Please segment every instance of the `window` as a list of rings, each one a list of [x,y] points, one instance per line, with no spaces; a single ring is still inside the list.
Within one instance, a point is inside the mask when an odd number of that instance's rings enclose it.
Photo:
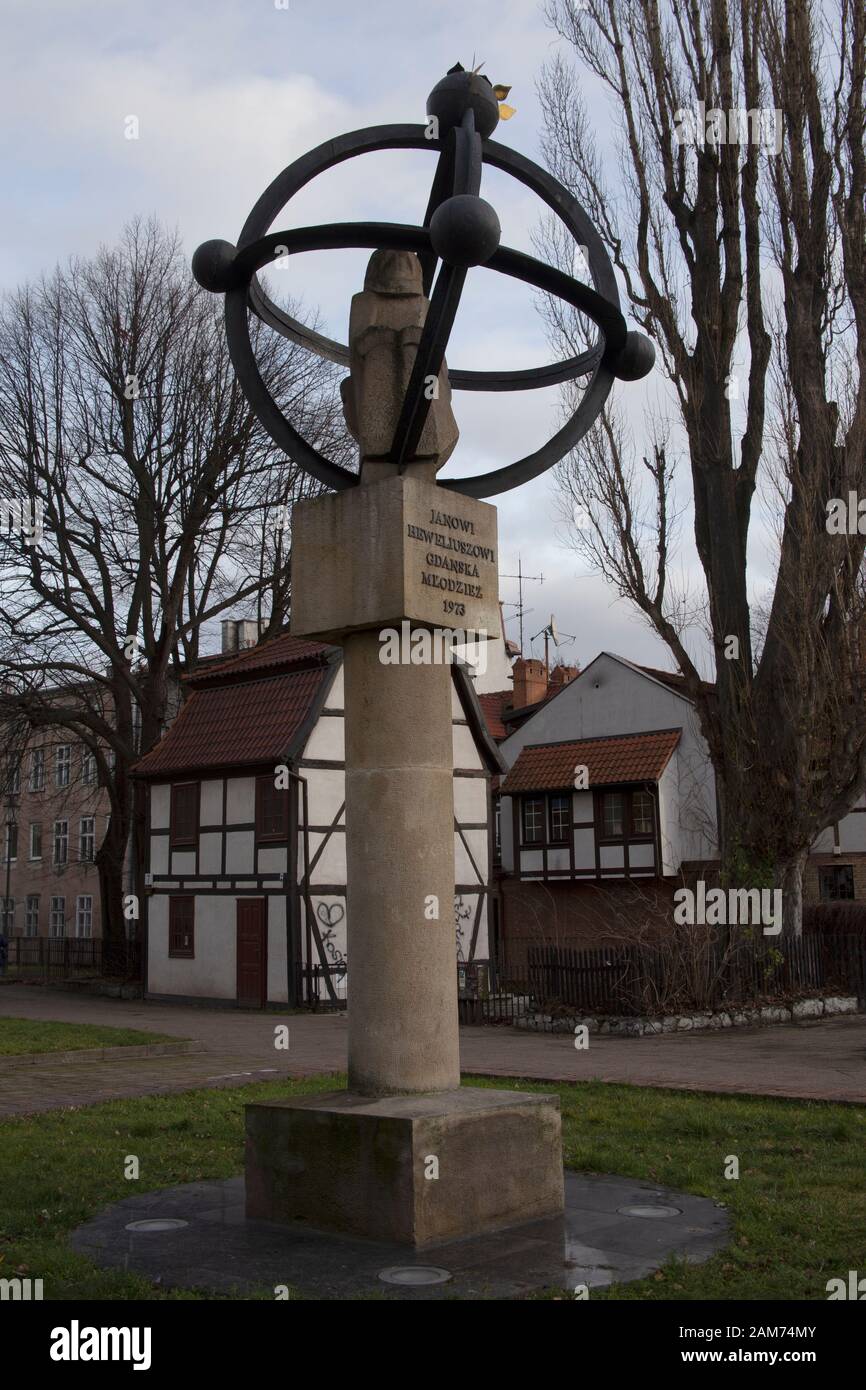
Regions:
[[[819,868],[819,881],[820,897],[822,901],[833,901],[854,900],[855,896],[854,888],[853,865],[831,865]]]
[[[41,823],[30,823],[30,845],[29,856],[31,860],[40,860],[42,857],[42,827]]]
[[[544,829],[544,797],[525,797],[522,801],[523,843],[528,844],[542,842]]]
[[[45,784],[45,755],[43,749],[35,749],[31,755],[29,787],[31,792],[43,791]]]
[[[289,797],[287,789],[276,789],[273,775],[269,775],[256,778],[256,838],[261,841],[287,840],[289,832]]]
[[[6,822],[6,832],[4,862],[8,862],[17,860],[18,846],[18,824]]]
[[[97,767],[95,754],[90,751],[85,749],[82,755],[82,780],[84,784],[89,785],[95,784],[97,780]]]
[[[10,755],[7,762],[7,794],[16,795],[20,794],[21,784],[21,767],[20,758],[16,756]]]
[[[51,897],[51,902],[49,922],[49,933],[51,937],[65,937],[65,897],[61,896]]]
[[[90,938],[92,934],[92,904],[93,900],[91,895],[78,895],[76,902],[76,912],[75,935],[79,938]]]
[[[494,858],[497,863],[501,860],[501,799],[498,795],[494,801]]]
[[[95,820],[93,816],[80,818],[79,825],[79,860],[83,862],[92,862],[95,857]]]
[[[622,837],[624,833],[624,794],[620,792],[608,792],[603,794],[602,803],[602,822],[603,834],[605,838]]]
[[[70,745],[59,745],[56,749],[55,772],[55,786],[60,787],[68,787],[70,782],[71,760],[72,749]]]
[[[68,820],[59,820],[54,822],[54,848],[53,861],[55,865],[65,865],[68,860]]]
[[[30,937],[34,937],[38,935],[39,920],[39,909],[40,899],[39,895],[29,895],[26,899],[25,926],[25,936]]]
[[[169,957],[194,958],[194,911],[195,899],[191,896],[174,896],[169,899]]]
[[[195,846],[197,841],[199,806],[199,783],[188,783],[171,786],[170,846]]]
[[[14,898],[4,898],[0,902],[2,902],[2,928],[4,933],[8,938],[13,935],[14,924],[15,904]]]
[[[654,801],[651,793],[645,790],[637,790],[632,793],[632,832],[636,835],[652,835],[654,830]]]
[[[571,829],[571,796],[566,794],[556,794],[549,798],[550,841],[555,842],[567,842]]]

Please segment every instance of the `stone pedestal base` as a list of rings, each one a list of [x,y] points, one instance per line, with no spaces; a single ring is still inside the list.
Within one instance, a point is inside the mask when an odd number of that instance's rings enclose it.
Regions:
[[[374,1099],[341,1092],[246,1106],[246,1217],[285,1223],[299,1222],[318,1229],[401,1243],[417,1248],[562,1213],[564,1201],[559,1104],[558,1097],[509,1091],[467,1088],[430,1095],[396,1096]]]

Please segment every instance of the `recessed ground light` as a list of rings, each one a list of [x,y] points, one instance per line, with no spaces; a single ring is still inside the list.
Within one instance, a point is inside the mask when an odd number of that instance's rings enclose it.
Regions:
[[[682,1214],[682,1210],[673,1206],[655,1205],[635,1205],[618,1208],[619,1213],[629,1216],[641,1218],[653,1219],[673,1217]]]
[[[441,1284],[449,1281],[452,1277],[449,1271],[438,1267],[420,1266],[390,1267],[379,1272],[378,1278],[382,1281],[392,1284],[404,1286],[423,1286]]]
[[[134,1221],[126,1224],[125,1229],[131,1231],[146,1233],[153,1233],[171,1231],[186,1227],[189,1223],[184,1220],[172,1218],[156,1218]]]

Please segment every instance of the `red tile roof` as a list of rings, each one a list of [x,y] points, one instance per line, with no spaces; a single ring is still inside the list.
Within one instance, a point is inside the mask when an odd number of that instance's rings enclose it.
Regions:
[[[189,685],[196,686],[225,678],[233,680],[253,672],[261,672],[271,669],[287,669],[300,665],[322,664],[335,649],[323,643],[295,637],[286,631],[272,638],[240,652],[214,666],[195,671],[188,679]]]
[[[673,729],[638,734],[598,738],[559,743],[525,746],[501,786],[503,794],[564,789],[573,786],[576,766],[587,765],[589,786],[656,781],[660,777],[680,738],[680,729]]]
[[[224,683],[194,690],[167,733],[136,765],[135,774],[148,778],[220,767],[272,764],[280,762],[291,746],[324,682],[330,677],[330,667],[318,666],[238,683]]]
[[[482,711],[489,734],[493,739],[498,741],[504,739],[508,735],[509,731],[504,722],[502,716],[505,709],[510,707],[513,697],[513,690],[508,690],[478,694],[477,698]]]

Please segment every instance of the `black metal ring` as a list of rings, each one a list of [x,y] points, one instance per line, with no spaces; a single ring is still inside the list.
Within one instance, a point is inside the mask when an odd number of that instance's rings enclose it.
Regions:
[[[323,144],[283,170],[258,199],[241,232],[234,269],[241,282],[226,293],[226,328],[232,362],[252,407],[275,441],[321,482],[338,490],[357,485],[359,476],[325,458],[299,435],[274,402],[259,372],[250,340],[247,306],[272,327],[326,357],[348,366],[348,349],[309,330],[281,310],[263,292],[254,275],[270,259],[277,244],[297,251],[356,245],[389,246],[432,255],[427,230],[390,224],[345,224],[266,235],[268,227],[292,196],[318,174],[360,154],[389,149],[438,148],[443,155],[441,143],[426,138],[423,125],[368,127]],[[544,170],[513,150],[489,140],[482,143],[481,160],[508,173],[538,194],[565,224],[578,243],[586,247],[595,291],[561,272],[513,250],[501,247],[486,265],[565,298],[599,324],[604,341],[565,363],[509,373],[448,372],[454,389],[491,390],[530,389],[593,373],[579,406],[563,427],[538,451],[504,467],[476,477],[438,479],[438,485],[470,496],[485,497],[510,489],[544,472],[574,446],[596,419],[616,378],[609,364],[625,343],[626,332],[613,271],[601,239],[575,198]]]

